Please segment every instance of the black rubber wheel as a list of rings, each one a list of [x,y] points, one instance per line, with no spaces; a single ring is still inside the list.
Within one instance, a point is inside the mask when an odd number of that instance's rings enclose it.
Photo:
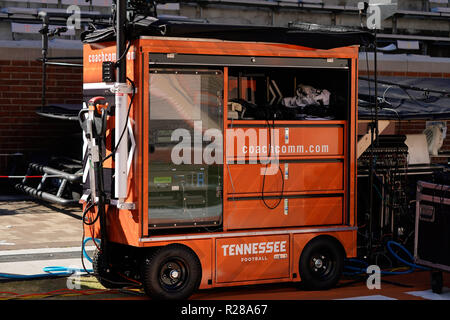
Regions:
[[[95,276],[101,285],[108,289],[116,289],[124,287],[126,285],[124,282],[125,280],[116,273],[112,267],[107,265],[105,261],[104,255],[102,254],[96,249],[93,255],[92,261],[93,271]]]
[[[317,238],[308,243],[303,250],[299,263],[299,272],[304,288],[310,290],[325,290],[336,286],[342,274],[344,265],[344,254],[340,246],[334,241],[328,238]]]
[[[443,285],[443,275],[441,271],[432,271],[431,274],[431,284],[432,292],[437,294],[441,294],[442,293]]]
[[[142,276],[144,289],[147,295],[154,299],[177,300],[183,300],[188,298],[192,293],[198,289],[201,279],[201,264],[194,252],[187,247],[175,244],[163,247],[159,249],[149,258],[144,261],[142,272]]]

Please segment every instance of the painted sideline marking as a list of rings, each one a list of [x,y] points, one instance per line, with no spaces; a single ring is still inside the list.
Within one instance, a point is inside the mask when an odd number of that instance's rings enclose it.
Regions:
[[[8,250],[0,251],[0,256],[19,255],[37,254],[44,253],[50,253],[71,252],[77,252],[81,251],[81,247],[68,247],[66,248],[46,248],[28,249],[12,250]],[[97,247],[93,246],[86,246],[85,249],[86,251],[90,251],[95,249]]]

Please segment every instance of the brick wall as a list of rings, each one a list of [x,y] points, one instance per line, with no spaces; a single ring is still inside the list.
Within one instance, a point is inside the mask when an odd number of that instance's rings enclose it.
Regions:
[[[42,117],[35,112],[41,106],[42,74],[42,64],[34,60],[0,60],[0,175],[8,174],[13,161],[19,160],[24,162],[33,161],[39,158],[45,158],[45,154],[66,155],[74,154],[81,156],[81,149],[79,149],[79,138],[75,136],[81,132],[78,122],[74,121],[64,121]],[[82,100],[82,68],[48,66],[47,70],[48,74],[46,90],[47,104],[57,103],[62,104],[79,104]],[[10,156],[5,154],[24,153],[24,157]]]

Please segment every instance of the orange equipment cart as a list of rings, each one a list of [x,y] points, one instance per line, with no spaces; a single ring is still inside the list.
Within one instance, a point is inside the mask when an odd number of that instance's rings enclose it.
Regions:
[[[105,111],[103,137],[99,144],[102,167],[102,177],[106,198],[104,226],[95,218],[98,213],[93,196],[84,196],[85,235],[109,241],[106,251],[97,251],[93,260],[94,270],[100,282],[107,287],[119,287],[130,281],[141,283],[147,294],[155,298],[185,299],[198,289],[280,282],[302,282],[311,289],[326,289],[334,286],[342,274],[345,258],[356,257],[356,143],[358,68],[358,45],[327,49],[315,49],[293,44],[152,36],[141,36],[130,42],[126,56],[129,107],[124,131],[115,132],[114,83],[105,82],[102,76],[102,64],[115,60],[115,42],[84,43],[84,100],[102,96]],[[114,171],[117,161],[114,145],[118,135],[126,131],[126,169],[121,178]],[[126,188],[125,198],[119,199],[114,195],[118,179]],[[84,179],[89,194],[89,168],[87,164]],[[91,146],[84,153],[89,164]]]

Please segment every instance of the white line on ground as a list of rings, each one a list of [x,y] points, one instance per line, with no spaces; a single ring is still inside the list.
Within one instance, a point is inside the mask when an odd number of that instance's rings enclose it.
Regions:
[[[441,294],[433,293],[432,290],[419,291],[407,292],[405,293],[412,295],[424,298],[424,299],[433,300],[450,300],[450,288],[444,287]]]
[[[398,299],[387,297],[388,296],[378,295],[373,295],[371,296],[360,296],[348,298],[338,299],[335,300],[396,300]]]
[[[15,245],[15,243],[10,243],[5,241],[7,240],[0,240],[0,245],[7,245],[5,246],[11,245]]]
[[[44,248],[30,249],[10,250],[6,250],[0,251],[0,256],[20,255],[39,254],[51,253],[72,252],[79,252],[81,251],[81,247],[68,247],[64,248]],[[97,247],[93,246],[86,246],[85,249],[87,251],[91,251],[95,249]]]
[[[44,260],[26,261],[15,262],[11,263],[11,262],[0,263],[0,273],[4,273],[22,275],[26,275],[41,274],[45,273],[42,268],[55,266],[71,268],[78,269],[83,269],[81,258],[74,258],[72,259]],[[87,269],[92,269],[92,265],[89,261],[85,259],[84,262]]]

